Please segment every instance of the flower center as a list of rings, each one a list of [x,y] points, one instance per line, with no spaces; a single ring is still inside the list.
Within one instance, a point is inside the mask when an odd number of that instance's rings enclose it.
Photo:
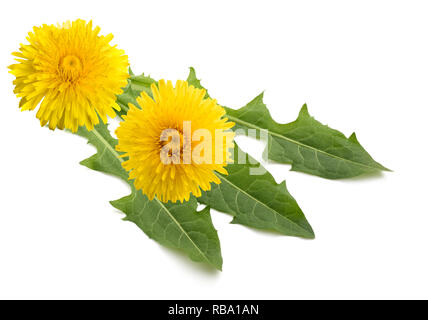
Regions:
[[[60,73],[63,79],[63,80],[72,82],[76,80],[80,77],[82,69],[82,64],[79,58],[73,55],[68,55],[63,58],[61,63],[60,64]]]
[[[188,141],[188,142],[184,141],[184,137],[183,133],[179,130],[170,128],[163,130],[160,136],[159,146],[161,150],[160,151],[160,155],[161,159],[164,164],[168,164],[172,163],[177,164],[183,162],[184,151],[186,144],[187,146],[192,142]]]

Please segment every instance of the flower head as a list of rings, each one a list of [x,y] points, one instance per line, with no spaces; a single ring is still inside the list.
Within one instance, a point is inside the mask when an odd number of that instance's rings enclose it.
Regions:
[[[21,98],[19,105],[21,110],[33,110],[40,104],[37,116],[42,126],[48,124],[50,129],[58,128],[62,129],[67,128],[75,132],[79,126],[86,126],[90,131],[99,121],[99,116],[105,123],[108,116],[115,117],[114,109],[119,110],[119,106],[115,103],[116,95],[122,92],[121,88],[126,86],[128,75],[128,60],[124,52],[109,44],[114,35],[99,36],[100,27],[92,28],[92,22],[87,23],[81,19],[73,22],[66,22],[61,26],[45,25],[33,28],[33,32],[29,32],[27,39],[29,44],[21,44],[20,51],[13,53],[18,63],[10,66],[11,72],[16,78],[14,82],[16,95]]]
[[[215,171],[223,174],[227,174],[225,167],[231,156],[230,150],[233,146],[234,133],[228,130],[235,125],[224,117],[226,111],[214,100],[206,97],[206,91],[188,85],[187,81],[177,81],[175,88],[170,81],[160,80],[158,86],[152,84],[153,99],[144,91],[137,101],[141,109],[130,104],[130,109],[116,131],[118,143],[116,150],[124,152],[124,156],[129,158],[123,162],[123,167],[130,172],[129,177],[134,180],[134,185],[152,200],[155,196],[163,202],[188,200],[191,192],[196,197],[201,196],[201,190],[209,190],[212,182],[219,184],[220,180]]]

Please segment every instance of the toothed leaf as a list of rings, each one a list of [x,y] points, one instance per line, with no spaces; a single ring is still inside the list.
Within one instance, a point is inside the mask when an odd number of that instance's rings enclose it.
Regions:
[[[236,124],[233,130],[241,129],[247,133],[247,129],[268,130],[268,144],[264,154],[268,154],[268,159],[281,163],[292,164],[292,171],[299,171],[331,179],[349,178],[363,174],[389,170],[374,160],[358,141],[354,132],[348,139],[340,132],[322,124],[310,116],[306,105],[303,106],[296,121],[286,124],[279,124],[273,120],[266,106],[263,102],[263,93],[245,106],[237,110],[225,107],[227,117]],[[192,67],[187,81],[197,87],[202,88],[200,81],[196,77],[195,71]]]
[[[217,233],[212,224],[209,207],[207,207],[200,212],[196,212],[197,204],[196,198],[192,197],[189,201],[182,204],[163,203],[156,199],[151,201],[139,191],[137,191],[133,188],[131,195],[125,197],[115,201],[110,202],[113,206],[126,214],[125,220],[132,221],[146,233],[150,238],[167,247],[178,248],[186,252],[191,259],[198,262],[205,262],[220,270],[222,269],[222,259],[220,251],[220,245]]]
[[[140,191],[134,189],[133,183],[128,180],[128,174],[121,164],[122,160],[119,153],[114,149],[118,141],[111,136],[106,124],[100,123],[90,132],[83,127],[79,128],[77,134],[88,139],[88,143],[96,147],[97,153],[80,163],[88,168],[116,176],[127,182],[130,186],[132,191],[130,195],[115,201],[111,201],[112,205],[126,214],[125,219],[133,222],[151,238],[165,246],[181,250],[187,254],[192,260],[207,263],[220,270],[222,266],[222,260],[219,240],[215,229],[212,223],[208,206],[200,212],[196,212],[197,202],[193,196],[188,202],[174,204],[170,203],[163,203],[155,198],[152,202]]]
[[[307,238],[314,238],[314,232],[296,201],[287,190],[285,182],[277,184],[271,174],[264,169],[261,164],[242,151],[236,145],[235,150],[235,163],[238,158],[238,151],[247,157],[246,164],[228,164],[227,169],[228,175],[217,174],[221,181],[218,185],[213,183],[210,191],[205,192],[197,201],[207,204],[212,208],[233,215],[234,217],[232,223],[240,224],[260,229],[273,230],[285,235]],[[255,173],[264,173],[259,175]]]
[[[146,92],[151,95],[151,91],[150,87],[152,83],[156,83],[156,81],[151,78],[142,74],[137,76],[133,74],[132,70],[129,70],[130,76],[128,79],[128,85],[123,89],[123,93],[117,96],[117,103],[121,108],[122,110],[115,112],[121,117],[127,113],[129,109],[129,102],[136,106],[138,106],[136,99],[142,92]]]

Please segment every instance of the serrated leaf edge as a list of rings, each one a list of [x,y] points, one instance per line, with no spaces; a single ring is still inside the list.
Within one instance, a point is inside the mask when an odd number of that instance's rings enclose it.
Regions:
[[[255,201],[255,202],[260,204],[267,208],[267,209],[275,214],[276,219],[278,219],[277,215],[278,216],[279,216],[283,219],[287,220],[290,224],[294,225],[299,229],[303,231],[303,233],[307,234],[308,239],[309,238],[313,238],[316,236],[315,235],[312,229],[308,230],[299,225],[295,222],[280,214],[277,211],[270,207],[266,204],[253,196],[244,190],[234,184],[225,178],[221,175],[217,173],[216,174],[219,178],[220,179],[226,182],[231,185],[242,193],[244,194]]]
[[[221,266],[217,266],[216,264],[209,260],[209,259],[203,252],[190,236],[183,228],[178,222],[170,211],[165,206],[160,200],[155,197],[154,199],[158,204],[167,214],[196,249],[203,258],[211,265],[221,270]],[[106,148],[106,149],[110,151],[120,163],[123,163],[124,161],[117,151],[106,141],[98,131],[94,128],[91,132]],[[85,165],[84,162],[91,158],[92,156],[88,158],[81,161],[81,165]],[[134,189],[134,198],[136,192],[142,192]],[[117,200],[114,200],[109,202],[113,207],[115,206],[111,203]],[[204,208],[205,211],[209,209]],[[196,213],[204,212],[202,211]]]
[[[294,144],[300,147],[310,149],[315,152],[316,158],[318,153],[321,153],[333,158],[350,163],[373,170],[378,170],[391,171],[391,170],[379,164],[377,164],[381,167],[376,167],[367,165],[334,155],[323,150],[318,149],[287,137],[273,131],[269,130],[269,135],[276,137],[280,139],[285,140]],[[267,130],[263,128],[240,119],[236,117],[232,116],[228,113],[225,113],[228,119],[236,123],[242,124],[250,128],[262,130]],[[308,109],[305,103],[300,110],[298,118],[294,121],[296,121],[302,116],[313,117],[309,114]],[[270,113],[263,101],[263,92],[255,98],[249,103],[251,103],[261,98],[261,102],[269,114],[270,116]],[[285,125],[275,121],[272,117],[270,117],[272,121],[275,125]],[[230,110],[237,111],[247,107],[245,106],[239,109],[231,109],[226,107],[226,110]],[[355,143],[354,141],[347,139],[349,142]]]

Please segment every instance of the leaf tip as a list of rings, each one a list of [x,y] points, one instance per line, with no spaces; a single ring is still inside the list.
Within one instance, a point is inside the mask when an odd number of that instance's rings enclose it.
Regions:
[[[349,136],[348,140],[351,142],[358,144],[360,147],[361,145],[358,140],[355,132],[354,132]]]
[[[308,111],[308,108],[306,103],[304,103],[300,110],[299,115],[299,117],[309,117],[310,115]]]
[[[380,170],[387,172],[394,172],[394,171],[388,168],[377,162],[377,166],[378,165]]]
[[[87,158],[79,162],[79,164],[88,168],[92,169],[91,165],[92,161],[91,162],[91,157],[89,158]]]
[[[348,140],[353,143],[357,145],[362,148],[362,146],[358,140],[355,132],[354,132],[349,136]],[[379,169],[383,171],[389,172],[393,172],[394,171],[385,167],[379,163],[376,162],[378,169]]]
[[[209,214],[210,214],[210,208],[208,205],[206,206],[202,209],[199,211],[196,212],[200,215]]]
[[[194,67],[190,66],[189,69],[189,74],[187,79],[188,83],[190,81],[198,81],[197,77],[196,76],[196,72]]]
[[[311,234],[310,232],[307,237],[304,237],[309,240],[315,239],[315,234],[312,230]]]
[[[110,204],[111,205],[115,208],[120,210],[118,203],[119,200],[113,200],[109,201]]]
[[[249,105],[258,104],[262,104],[264,105],[263,99],[264,97],[264,93],[265,91],[264,90],[259,94],[249,103],[248,103],[247,107]]]
[[[232,217],[234,218],[228,223],[233,224],[239,224],[239,222],[237,220],[236,216]]]

